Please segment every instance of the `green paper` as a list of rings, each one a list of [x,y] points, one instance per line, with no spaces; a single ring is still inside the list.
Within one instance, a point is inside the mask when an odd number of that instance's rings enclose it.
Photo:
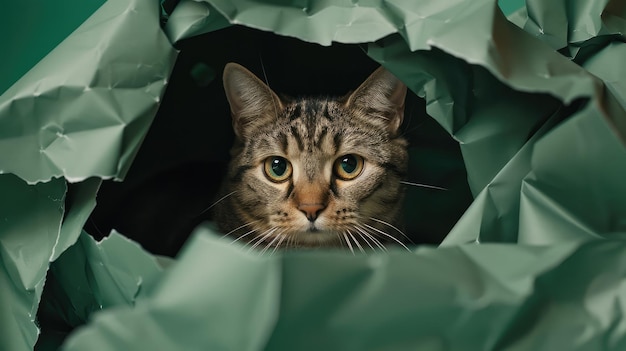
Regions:
[[[599,191],[587,192],[576,198],[580,204],[588,204],[591,198],[598,205],[597,209],[612,214],[612,224],[605,223],[589,231],[586,237],[601,237],[608,226],[611,231],[623,232],[622,205],[614,199],[617,194],[626,194],[624,183],[619,181],[625,163],[623,145],[618,141],[626,136],[623,92],[614,83],[609,85],[609,93],[605,94],[604,83],[565,57],[550,51],[538,41],[529,37],[496,14],[494,27],[509,35],[507,43],[502,42],[503,36],[494,34],[484,48],[486,56],[476,61],[510,87],[530,92],[548,92],[560,98],[561,102],[549,96],[518,92],[502,85],[483,69],[474,65],[478,46],[456,44],[454,54],[464,57],[468,62],[451,58],[437,50],[427,52],[411,50],[400,36],[392,36],[370,46],[367,53],[400,77],[412,77],[406,83],[415,92],[426,99],[428,113],[460,142],[468,174],[468,184],[477,198],[444,241],[444,245],[494,241],[517,242],[521,231],[533,230],[541,239],[530,240],[529,243],[542,243],[561,242],[563,237],[572,235],[567,221],[551,226],[526,226],[537,218],[521,218],[524,223],[520,224],[520,199],[521,183],[533,169],[530,159],[536,153],[534,143],[544,138],[557,139],[560,147],[544,151],[555,155],[552,163],[544,166],[562,174],[564,180],[578,173],[562,164],[563,157],[569,157],[584,168],[589,167],[584,183],[608,184]],[[576,99],[590,99],[587,119],[596,129],[579,128],[577,132],[555,136],[552,130],[563,119],[574,118],[583,104]],[[449,42],[471,42],[462,31],[468,26],[459,26],[456,31],[447,32],[443,37],[428,39],[431,44],[445,51]],[[566,194],[582,184],[572,182],[556,199],[544,198],[541,203],[551,203],[558,208],[572,201],[572,197]],[[581,162],[578,152],[584,152],[586,159],[599,161],[593,167]],[[589,139],[602,142],[589,150],[580,144]],[[594,54],[603,46],[587,46],[586,56]],[[603,217],[607,215],[587,210],[585,217]],[[617,65],[617,54],[603,66]],[[563,150],[575,150],[573,154],[561,155]],[[558,209],[548,217],[557,219]],[[611,32],[605,39],[616,39]],[[621,81],[614,74],[610,80]],[[523,233],[523,242],[527,242],[527,234]],[[613,46],[622,46],[618,40]],[[573,103],[571,108],[562,104]]]
[[[345,0],[335,1],[285,1],[225,0],[202,0],[210,4],[232,23],[240,24],[259,29],[272,31],[277,34],[296,37],[305,41],[316,42],[322,45],[330,45],[333,41],[345,43],[361,43],[379,39],[397,31],[397,25],[394,17],[389,14],[390,10],[385,11],[376,3]]]
[[[623,216],[626,210],[624,174],[626,176],[626,149],[607,124],[601,117],[602,113],[596,105],[590,104],[587,108],[564,122],[548,135],[536,143],[531,161],[532,170],[522,183],[522,196],[520,206],[520,232],[519,242],[534,244],[548,244],[568,241],[587,240],[602,237],[621,239],[626,239],[626,220]],[[553,235],[539,235],[543,230]],[[558,150],[572,150],[564,154]]]
[[[57,46],[0,96],[0,173],[13,173],[24,180],[9,174],[1,175],[2,213],[5,222],[0,223],[0,287],[0,305],[3,312],[0,327],[0,349],[17,350],[32,350],[39,332],[34,321],[49,263],[75,242],[87,217],[95,205],[95,196],[100,180],[92,178],[76,186],[75,199],[65,199],[65,181],[56,177],[63,176],[75,183],[93,176],[123,178],[156,111],[175,57],[175,52],[158,25],[158,11],[148,2],[108,1],[91,17]],[[51,16],[45,25],[49,26],[50,20],[65,21],[62,26],[42,39],[47,43],[43,50],[59,40],[55,36],[77,20],[47,13]],[[34,63],[38,54],[17,50],[25,55],[18,60],[24,64]],[[86,3],[76,8],[76,18],[86,15],[87,7]],[[12,84],[11,77],[2,75],[2,84]],[[64,219],[65,200],[71,208]],[[127,41],[128,37],[143,38],[132,42]]]
[[[162,281],[133,307],[122,307],[98,313],[90,324],[74,333],[64,346],[63,350],[192,350],[215,349],[248,350],[310,350],[333,349],[343,350],[418,349],[484,350],[493,349],[528,350],[589,350],[618,349],[625,344],[624,338],[614,334],[614,327],[625,311],[621,303],[621,288],[611,282],[623,281],[626,243],[619,241],[592,241],[582,245],[572,242],[549,246],[473,245],[444,248],[422,248],[411,254],[397,250],[386,253],[351,256],[338,251],[261,255],[219,239],[203,228],[196,235],[173,268],[166,273]]]
[[[96,242],[84,232],[76,244],[64,252],[62,256],[51,265],[43,301],[40,307],[39,319],[43,332],[38,341],[39,349],[56,349],[67,335],[68,331],[85,323],[93,312],[118,306],[132,306],[151,284],[155,284],[163,272],[156,258],[142,250],[139,246],[115,232],[101,242]]]
[[[187,0],[181,0],[169,18],[165,28],[165,32],[173,43],[177,42],[182,39],[221,29],[229,25],[225,18],[209,4],[201,1]]]
[[[263,257],[234,255],[224,242],[211,246],[215,239],[203,237],[196,244],[189,246],[186,258],[174,263],[157,286],[147,287],[134,308],[121,307],[98,313],[94,322],[100,327],[94,328],[89,327],[78,329],[65,344],[64,350],[121,350],[145,349],[166,350],[222,349],[247,350],[258,349],[257,345],[265,343],[272,329],[280,296],[280,272],[277,262]],[[229,269],[244,273],[229,276]],[[119,323],[118,318],[122,318],[128,325]],[[151,336],[144,338],[136,338],[140,334]],[[218,279],[206,279],[211,276]],[[232,326],[237,326],[236,332]],[[126,246],[133,245],[127,242]]]
[[[26,74],[0,96],[0,173],[0,191],[0,324],[0,349],[25,350],[33,348],[39,332],[35,319],[37,311],[41,330],[38,349],[88,350],[327,349],[354,350],[401,349],[620,350],[626,346],[622,324],[626,219],[626,87],[625,55],[626,9],[619,1],[529,1],[516,13],[499,11],[506,1],[326,1],[182,0],[161,29],[158,5],[147,0],[109,0]],[[124,178],[157,110],[178,52],[171,46],[191,37],[223,28],[229,24],[239,24],[328,46],[333,42],[367,44],[367,54],[401,78],[414,93],[425,99],[427,112],[460,144],[474,201],[440,246],[353,256],[343,251],[288,252],[265,256],[217,238],[201,227],[180,257],[164,273],[158,259],[116,233],[98,244],[81,229],[93,207],[101,178]],[[198,66],[192,73],[200,86],[213,79],[206,67]],[[28,54],[23,67],[34,64],[36,55]],[[9,86],[15,79],[0,77],[1,83]],[[50,34],[47,48],[60,39]]]
[[[69,185],[71,190],[65,204],[69,205],[69,210],[64,217],[59,237],[56,246],[57,247],[50,261],[55,261],[62,253],[76,242],[82,231],[82,228],[88,219],[89,215],[96,205],[96,195],[101,184],[101,180],[97,178],[91,178],[83,182]]]
[[[23,181],[12,175],[0,175],[0,217],[0,311],[0,344],[3,350],[31,350],[39,333],[34,322],[49,262],[59,249],[58,245],[64,208],[66,186],[64,181],[57,179],[49,183],[34,185],[28,185]]]
[[[540,38],[556,50],[565,50],[571,57],[575,57],[582,44],[591,39],[614,34],[620,35],[626,28],[626,24],[623,20],[623,5],[618,1],[603,0],[599,1],[586,1],[582,0],[568,1],[553,1],[548,4],[539,0],[527,0],[527,5],[521,12],[520,26],[529,33]]]
[[[5,311],[0,318],[0,337],[2,349],[13,350],[31,350],[39,335],[35,319],[50,262],[56,260],[67,248],[75,243],[89,213],[95,207],[95,195],[100,183],[100,179],[91,179],[83,183],[73,185],[72,197],[68,199],[66,181],[56,178],[52,182],[29,185],[12,175],[1,175],[0,180],[0,192],[3,196],[3,200],[0,204],[0,211],[4,219],[0,224],[0,310]]]
[[[19,80],[0,96],[0,172],[15,174],[30,183],[49,180],[53,177],[63,176],[74,182],[93,176],[123,179],[156,112],[175,59],[176,53],[159,26],[159,9],[149,0],[130,1],[112,0],[107,2],[84,23]]]

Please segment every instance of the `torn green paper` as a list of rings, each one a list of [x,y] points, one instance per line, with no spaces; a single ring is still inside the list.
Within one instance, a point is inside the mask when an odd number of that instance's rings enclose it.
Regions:
[[[309,17],[270,11],[283,2],[237,2],[249,6],[230,20],[252,26],[269,13],[279,20],[268,24],[275,32],[323,43],[336,38],[350,42],[376,41],[387,30],[394,34],[369,46],[368,54],[393,71],[428,102],[429,113],[461,143],[476,200],[444,242],[448,247],[355,258],[341,253],[297,253],[261,259],[199,235],[175,270],[137,299],[137,308],[110,309],[95,314],[84,330],[77,330],[67,344],[67,349],[124,349],[150,342],[167,349],[233,345],[239,348],[320,347],[364,350],[380,345],[439,347],[457,348],[560,349],[623,349],[624,338],[620,329],[623,243],[619,239],[625,231],[624,210],[624,97],[621,66],[623,35],[616,30],[625,17],[618,1],[590,1],[586,7],[572,7],[561,21],[550,23],[548,34],[591,26],[591,32],[558,49],[548,37],[525,32],[506,21],[496,8],[495,1],[401,3],[392,1],[393,11],[362,2],[362,8],[346,3],[340,11],[325,10],[320,2]],[[31,183],[63,173],[73,181],[93,176],[122,177],[141,138],[120,138],[118,121],[104,144],[96,146],[91,130],[73,150],[63,131],[41,131],[42,121],[11,116],[34,116],[26,101],[50,101],[54,108],[57,96],[87,99],[61,80],[50,94],[32,98],[31,83],[49,75],[39,66],[22,80],[28,94],[0,97],[0,126],[2,131],[17,131],[4,126],[27,124],[24,133],[3,138],[0,156],[0,170],[14,171]],[[110,98],[89,100],[53,110],[73,117],[64,127],[84,122],[88,113],[101,110],[138,118],[126,126],[131,136],[144,135],[150,123],[147,110],[157,108],[153,99],[168,75],[174,51],[162,39],[157,19],[147,2],[135,1],[137,13],[112,0],[104,8],[122,6],[123,16],[102,18],[99,35],[141,39],[146,46],[129,54],[145,55],[159,68],[136,76],[132,99],[118,98],[124,88],[111,86]],[[43,254],[33,262],[35,288],[2,291],[1,306],[19,307],[15,313],[2,319],[2,346],[27,350],[34,341],[33,311],[41,286],[38,280],[49,258]],[[204,22],[212,13],[181,10],[167,25],[172,43],[224,23],[221,18]],[[19,222],[36,228],[41,237],[28,239],[18,227],[19,244],[49,245],[48,227],[58,231],[60,216],[47,216],[55,207],[46,202],[45,210],[29,209],[7,216],[12,220],[27,214],[50,219],[44,223]],[[127,268],[134,263],[103,263],[104,272],[111,268],[131,282],[124,291],[134,293],[140,272]],[[90,206],[91,184],[86,186],[75,215],[66,217],[65,225],[79,226]],[[104,274],[93,279],[94,295],[112,291],[115,284]],[[62,150],[61,160],[38,154],[40,142],[48,142]],[[542,19],[556,3],[532,2],[533,18]],[[129,254],[124,240],[109,253],[125,258],[143,254],[135,246]],[[4,259],[19,252],[13,248],[2,253],[4,278],[17,276]],[[58,289],[56,298],[71,303],[85,302],[67,290]],[[86,308],[79,317],[65,316],[71,327],[83,323],[92,309]],[[117,42],[102,49],[111,56],[128,47]],[[61,249],[72,243],[75,228],[60,236]],[[97,166],[89,170],[79,156],[87,152]],[[359,29],[361,23],[381,20],[370,33]],[[263,286],[262,295],[230,286]],[[507,242],[511,245],[458,245],[464,242]],[[21,183],[24,194],[53,185],[39,184],[28,187]],[[125,109],[138,95],[145,108]],[[247,327],[254,338],[240,339],[241,324]],[[428,324],[399,335],[411,322]],[[151,338],[137,338],[131,328],[139,328]],[[125,306],[130,300],[120,298],[110,305]],[[575,52],[573,60],[554,51]],[[61,69],[76,62],[59,60]],[[14,233],[6,229],[0,230],[0,238]],[[380,302],[397,302],[379,310]],[[246,273],[251,270],[258,274],[251,281]],[[86,262],[98,255],[88,250]],[[223,302],[239,296],[231,307]],[[544,247],[517,245],[521,243],[540,244]],[[205,313],[213,308],[224,313]],[[144,94],[139,87],[153,89]],[[100,151],[114,154],[105,158]]]
[[[66,210],[57,242],[55,251],[51,257],[50,261],[55,261],[60,255],[77,241],[82,231],[82,228],[87,221],[90,214],[96,206],[96,196],[99,190],[102,180],[98,178],[91,178],[82,182],[73,184],[69,184],[65,200]]]
[[[0,224],[0,308],[3,312],[0,316],[0,347],[9,350],[28,350],[32,348],[40,333],[35,324],[36,315],[50,262],[54,261],[70,246],[76,241],[89,213],[95,206],[95,195],[100,184],[100,179],[91,179],[80,184],[73,185],[73,191],[68,199],[66,181],[56,178],[52,182],[29,185],[12,175],[1,175],[0,180],[0,191],[2,198],[0,205],[0,213],[3,219]]]
[[[520,207],[520,230],[518,242],[532,244],[555,244],[566,241],[586,240],[598,238],[626,239],[626,185],[623,178],[626,173],[626,150],[623,143],[617,138],[609,125],[601,117],[602,113],[597,105],[591,103],[587,108],[569,119],[541,140],[537,141],[531,160],[532,171],[523,180]],[[564,154],[559,150],[572,150]],[[545,231],[551,235],[539,234]]]
[[[531,92],[548,92],[573,105],[569,108],[550,96],[524,93],[507,88],[497,81],[484,69],[450,57],[436,50],[430,52],[412,51],[401,37],[393,36],[369,46],[369,54],[399,76],[414,77],[406,84],[427,101],[427,111],[460,142],[466,165],[470,187],[476,196],[476,200],[444,241],[445,245],[473,242],[501,241],[517,243],[519,234],[523,243],[559,243],[571,224],[580,227],[575,214],[569,218],[556,216],[574,197],[567,193],[577,192],[576,201],[580,204],[596,203],[596,208],[611,214],[610,219],[586,229],[588,234],[578,239],[600,237],[606,232],[622,232],[626,230],[622,220],[623,206],[618,199],[626,195],[625,183],[620,181],[626,164],[622,140],[626,134],[625,100],[619,90],[611,87],[606,95],[603,82],[563,56],[553,52],[496,15],[493,27],[510,36],[493,33],[493,40],[486,48],[484,66],[511,87]],[[559,221],[549,226],[527,226],[539,219],[523,217],[520,225],[520,208],[521,181],[534,169],[530,159],[540,154],[533,145],[543,138],[557,139],[561,147],[540,151],[554,154],[553,163],[545,166],[561,173],[564,180],[581,173],[563,165],[566,158],[588,170],[582,183],[598,185],[581,189],[580,182],[563,182],[559,198],[543,198],[541,204],[553,203],[552,221]],[[578,115],[586,103],[586,118],[596,129],[579,128],[577,133],[557,133],[552,131],[563,120]],[[447,43],[468,41],[467,34],[458,29],[455,36],[451,31],[444,37],[430,39],[431,44],[445,51]],[[455,51],[471,63],[476,54],[476,45],[456,45]],[[583,217],[603,218],[608,215],[591,212],[583,205],[587,212],[576,210]],[[585,159],[598,161],[592,166],[581,162],[578,152],[583,152]],[[613,55],[611,64],[619,67],[619,55]],[[595,148],[584,147],[585,140],[594,140]],[[532,227],[534,240],[528,240],[527,232]],[[501,60],[511,56],[511,63]],[[574,150],[573,153],[562,154],[565,150]],[[535,212],[546,212],[539,207]],[[586,55],[594,53],[588,48]],[[616,40],[614,45],[624,45]]]
[[[147,295],[137,301],[136,306],[131,309],[122,307],[115,309],[131,324],[141,321],[141,325],[136,325],[141,331],[128,329],[114,319],[103,320],[107,328],[121,331],[125,329],[131,332],[119,334],[114,331],[115,336],[101,334],[86,328],[81,330],[78,344],[70,340],[63,349],[84,349],[86,337],[98,350],[133,349],[192,350],[201,346],[205,349],[230,349],[245,350],[256,349],[255,345],[265,342],[275,319],[275,308],[279,301],[279,293],[280,272],[276,269],[278,263],[261,258],[234,256],[222,246],[211,249],[205,245],[194,245],[189,248],[191,259],[175,263],[156,287],[148,290]],[[245,270],[247,274],[230,276],[224,269],[225,265],[235,270]],[[229,301],[219,298],[226,295],[233,301],[237,301],[238,308],[233,308]],[[208,276],[222,277],[226,280],[207,279]],[[137,333],[151,336],[146,338],[136,338]],[[231,328],[237,324],[237,331]],[[249,299],[251,293],[255,299]]]
[[[202,0],[210,4],[232,23],[245,25],[254,28],[271,31],[277,34],[296,37],[305,41],[315,42],[325,45],[330,45],[333,41],[345,43],[361,43],[379,39],[396,31],[400,20],[389,16],[378,4],[365,2],[360,3],[348,0],[334,1],[297,1],[271,2],[244,0],[227,1],[223,0]]]
[[[145,294],[147,289],[159,279],[162,273],[162,269],[156,258],[142,250],[139,246],[115,232],[101,242],[96,242],[84,231],[76,244],[70,248],[56,261],[51,266],[39,314],[39,322],[43,327],[43,332],[38,341],[37,346],[39,350],[52,350],[57,348],[72,329],[84,324],[95,311],[121,306],[133,306],[139,297]]]
[[[212,5],[234,24],[241,24],[329,46],[334,41],[344,43],[362,43],[373,42],[396,32],[407,44],[410,51],[425,50],[435,47],[470,63],[484,66],[493,74],[519,89],[554,93],[569,101],[593,87],[593,79],[584,76],[573,64],[561,59],[560,55],[549,48],[536,44],[536,40],[506,20],[493,0],[470,1],[422,2],[391,1],[383,7],[367,2],[344,1],[332,3],[320,3],[289,1],[280,3],[248,0],[227,1],[217,0],[204,0]]]
[[[229,22],[211,6],[206,2],[190,0],[182,0],[175,8],[168,20],[165,27],[165,32],[170,40],[174,43],[182,39],[191,37],[223,28],[229,25]]]
[[[92,176],[123,177],[153,117],[176,54],[158,26],[158,14],[149,1],[137,2],[109,1],[80,27],[0,96],[0,163],[2,204],[0,230],[0,305],[3,312],[0,322],[0,349],[31,350],[39,334],[35,319],[49,263],[75,242],[89,214],[95,205],[95,196],[101,179],[86,179]],[[71,181],[85,181],[75,186],[74,199],[66,198],[66,183],[57,176],[64,176]],[[126,39],[133,37],[140,39],[134,43]],[[23,180],[29,183],[46,182],[28,186]],[[2,84],[10,82],[3,75]],[[66,20],[61,16],[56,16],[56,20]],[[125,54],[114,53],[116,48]],[[157,38],[147,42],[148,36]],[[43,35],[48,31],[42,30],[38,34]],[[66,214],[65,205],[71,206]],[[21,62],[29,62],[25,56]],[[136,51],[143,46],[142,53]]]
[[[166,273],[164,279],[132,308],[122,307],[98,313],[89,325],[76,331],[65,344],[63,350],[197,350],[212,349],[249,350],[319,350],[323,349],[352,350],[408,349],[485,350],[499,349],[516,350],[617,350],[626,345],[626,337],[615,328],[624,313],[622,290],[612,282],[624,282],[626,245],[623,241],[594,241],[581,245],[571,243],[552,246],[474,245],[439,249],[423,248],[412,254],[396,250],[389,253],[351,256],[340,252],[303,252],[263,256],[216,238],[206,230],[200,230],[174,267]]]
[[[14,173],[29,183],[49,180],[53,177],[63,176],[73,182],[80,181],[92,176],[123,179],[157,110],[176,56],[176,52],[159,26],[159,8],[150,0],[135,0],[131,1],[109,0],[84,23],[18,81],[0,96],[0,151],[0,173]]]
[[[61,222],[64,212],[64,205],[66,186],[64,180],[57,179],[48,183],[31,186],[13,175],[0,175],[0,258],[0,329],[0,345],[3,350],[29,350],[34,344],[38,335],[38,330],[34,323],[39,301],[44,285],[44,281],[50,260],[57,254]]]
[[[601,37],[614,34],[619,35],[623,34],[626,25],[623,21],[624,4],[620,1],[610,0],[596,1],[568,1],[560,0],[546,4],[538,0],[528,0],[525,8],[521,10],[521,18],[518,24],[527,32],[540,38],[555,50],[560,50],[572,58],[576,56],[582,45],[588,40],[593,38],[597,39]]]

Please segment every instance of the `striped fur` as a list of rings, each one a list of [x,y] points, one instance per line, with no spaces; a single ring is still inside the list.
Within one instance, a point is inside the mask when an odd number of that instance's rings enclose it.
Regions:
[[[383,68],[379,68],[352,94],[339,98],[303,98],[291,100],[281,99],[266,85],[243,67],[231,62],[224,70],[224,87],[230,104],[236,138],[228,173],[222,189],[222,200],[216,204],[216,220],[220,230],[237,240],[265,250],[287,247],[318,247],[343,246],[352,249],[383,249],[386,243],[403,241],[399,228],[399,211],[403,197],[401,181],[405,175],[407,164],[406,142],[399,134],[399,127],[402,121],[406,86]],[[361,156],[365,163],[359,176],[351,180],[341,180],[332,169],[339,157],[352,154]],[[291,162],[293,173],[287,180],[280,183],[272,182],[264,172],[264,163],[267,157],[280,156]],[[313,222],[308,214],[315,213]]]

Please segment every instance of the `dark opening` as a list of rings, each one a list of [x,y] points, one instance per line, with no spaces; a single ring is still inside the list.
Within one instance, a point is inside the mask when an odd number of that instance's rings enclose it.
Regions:
[[[231,27],[185,40],[179,44],[180,54],[158,113],[124,182],[104,181],[98,195],[98,204],[86,226],[87,232],[99,239],[114,229],[135,240],[152,253],[174,256],[194,228],[209,217],[209,212],[202,212],[213,203],[228,160],[233,137],[229,108],[222,88],[221,75],[225,64],[232,61],[243,65],[269,84],[274,91],[292,96],[305,95],[343,95],[354,89],[380,65],[367,56],[365,46],[338,44],[327,47],[240,26]],[[409,181],[445,187],[448,192],[409,186],[405,208],[407,234],[415,244],[435,244],[440,242],[472,201],[458,144],[433,119],[426,115],[423,100],[410,93],[407,98],[405,120],[402,128],[411,143]]]

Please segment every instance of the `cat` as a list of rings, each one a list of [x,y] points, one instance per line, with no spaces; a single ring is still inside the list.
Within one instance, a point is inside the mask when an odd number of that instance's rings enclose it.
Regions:
[[[351,250],[385,250],[388,243],[403,244],[405,236],[400,229],[400,210],[403,198],[402,180],[407,172],[407,141],[401,136],[400,129],[404,116],[404,104],[407,88],[399,79],[381,66],[353,92],[340,98],[290,98],[280,97],[250,71],[237,63],[227,63],[223,73],[223,85],[231,111],[233,128],[236,136],[231,152],[231,159],[219,199],[215,205],[215,221],[220,231],[237,241],[244,242],[252,248],[270,249],[297,248],[345,247]]]

